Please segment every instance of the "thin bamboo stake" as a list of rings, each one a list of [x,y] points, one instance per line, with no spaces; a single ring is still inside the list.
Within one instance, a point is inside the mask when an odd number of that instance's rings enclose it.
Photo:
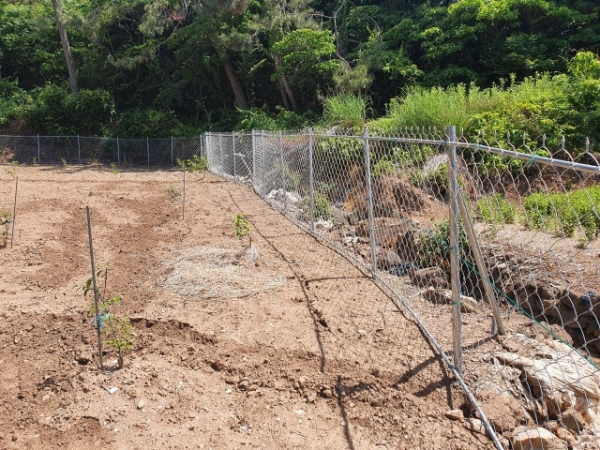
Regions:
[[[94,295],[94,302],[96,315],[95,316],[95,320],[97,327],[98,346],[100,366],[100,370],[103,370],[102,342],[101,339],[101,326],[100,313],[98,305],[98,291],[96,277],[96,273],[92,240],[92,230],[90,210],[89,206],[86,206],[87,216],[87,220],[89,243],[92,275]]]
[[[15,192],[14,203],[12,220],[11,239],[11,248],[13,247],[14,231],[15,224],[16,218],[17,197],[18,189],[18,177],[16,177]]]

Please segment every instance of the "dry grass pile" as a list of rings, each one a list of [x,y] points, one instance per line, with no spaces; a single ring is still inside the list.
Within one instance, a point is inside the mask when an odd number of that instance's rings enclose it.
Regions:
[[[243,250],[212,247],[210,246],[188,248],[174,258],[164,261],[164,264],[173,269],[163,287],[174,291],[189,300],[208,300],[232,298],[244,298],[264,291],[275,290],[284,285],[285,276],[270,273],[260,269],[255,265],[259,258],[257,246],[253,245]]]

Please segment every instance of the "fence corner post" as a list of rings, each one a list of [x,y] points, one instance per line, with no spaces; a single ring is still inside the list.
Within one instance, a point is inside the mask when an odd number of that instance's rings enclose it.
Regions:
[[[370,157],[370,149],[368,131],[365,127],[363,134],[364,165],[367,192],[368,212],[370,232],[372,267],[372,272],[374,276],[377,274],[377,252],[376,247],[377,245],[375,233],[374,212],[373,198],[371,178]]]
[[[449,209],[450,243],[451,285],[453,305],[453,333],[454,365],[458,373],[462,375],[462,368],[463,358],[461,345],[462,341],[461,295],[459,239],[459,217],[457,171],[456,145],[457,141],[455,126],[449,126],[446,131],[447,133],[448,168],[449,190]]]

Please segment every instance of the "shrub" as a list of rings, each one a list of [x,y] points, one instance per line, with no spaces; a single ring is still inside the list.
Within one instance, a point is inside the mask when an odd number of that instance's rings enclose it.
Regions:
[[[595,239],[600,226],[600,186],[594,186],[564,193],[553,194],[545,193],[535,193],[524,198],[525,224],[528,228],[552,231],[569,237],[573,236],[577,228],[581,228],[587,240]]]
[[[422,231],[419,236],[419,243],[416,254],[417,264],[420,267],[429,267],[440,266],[449,276],[450,272],[450,257],[451,253],[450,240],[450,228],[449,221],[446,220],[439,223],[431,230]],[[459,255],[461,262],[461,272],[468,273],[470,266],[474,268],[475,264],[464,226],[459,226]]]

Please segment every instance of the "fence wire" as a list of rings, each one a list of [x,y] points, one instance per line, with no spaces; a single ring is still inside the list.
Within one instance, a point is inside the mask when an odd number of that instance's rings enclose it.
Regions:
[[[375,281],[390,293],[396,304],[410,312],[454,373],[469,398],[473,417],[481,420],[496,448],[600,449],[600,227],[600,173],[596,156],[587,149],[569,151],[564,140],[561,149],[548,149],[545,143],[514,142],[509,136],[472,143],[462,137],[452,143],[446,132],[412,131],[389,136],[336,135],[308,132],[289,133],[254,131],[250,133],[207,133],[196,139],[133,140],[68,137],[24,137],[0,136],[0,162],[18,161],[44,163],[87,163],[97,161],[163,166],[197,155],[206,156],[211,172],[251,184],[257,193],[298,225],[328,243],[374,276]],[[394,323],[395,306],[376,311],[389,323]],[[396,358],[392,344],[386,355],[374,354],[379,364]],[[449,221],[451,203],[459,205],[456,224]],[[456,168],[450,171],[451,149],[456,148]],[[341,351],[351,360],[355,349],[342,347]]]

